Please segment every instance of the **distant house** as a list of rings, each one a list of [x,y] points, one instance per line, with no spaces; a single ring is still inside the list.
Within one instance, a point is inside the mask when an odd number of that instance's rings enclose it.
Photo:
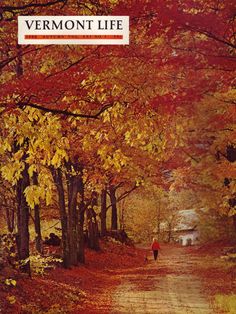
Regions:
[[[189,210],[183,210],[179,211],[179,220],[174,229],[175,239],[178,242],[184,246],[193,245],[197,244],[199,240],[199,233],[197,227],[198,218],[195,210],[191,209]]]
[[[187,210],[182,210],[174,212],[170,216],[160,223],[159,228],[155,227],[152,231],[153,237],[161,238],[164,242],[175,242],[179,243],[184,246],[193,245],[197,244],[199,242],[198,219],[198,215],[194,209]]]

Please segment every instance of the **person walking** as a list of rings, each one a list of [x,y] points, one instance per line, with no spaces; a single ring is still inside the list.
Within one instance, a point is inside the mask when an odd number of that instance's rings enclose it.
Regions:
[[[153,252],[154,260],[157,260],[158,254],[158,250],[160,250],[160,246],[156,238],[153,238],[153,242],[152,243],[151,248]]]

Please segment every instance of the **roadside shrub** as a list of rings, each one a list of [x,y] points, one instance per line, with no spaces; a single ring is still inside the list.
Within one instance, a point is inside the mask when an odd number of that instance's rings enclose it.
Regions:
[[[43,275],[47,269],[55,268],[57,263],[62,263],[62,259],[51,256],[44,257],[40,255],[31,255],[29,258],[20,262],[20,265],[24,265],[29,261],[30,261],[31,269],[32,272],[38,274]]]

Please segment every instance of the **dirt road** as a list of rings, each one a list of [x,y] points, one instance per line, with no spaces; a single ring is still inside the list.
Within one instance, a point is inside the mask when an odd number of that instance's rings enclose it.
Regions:
[[[120,278],[122,283],[114,292],[112,298],[113,307],[110,313],[114,314],[123,313],[128,313],[133,314],[138,313],[147,314],[145,313],[172,314],[205,314],[216,313],[211,307],[208,300],[204,297],[200,280],[196,276],[192,275],[191,271],[199,261],[197,256],[186,255],[186,249],[181,247],[174,247],[166,249],[164,247],[158,261],[153,261],[151,254],[148,257],[148,261],[144,267],[128,270],[114,274]]]

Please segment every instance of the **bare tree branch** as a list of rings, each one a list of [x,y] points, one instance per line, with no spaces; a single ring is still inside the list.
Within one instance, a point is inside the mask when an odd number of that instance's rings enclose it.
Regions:
[[[139,187],[136,185],[134,185],[131,189],[124,192],[117,198],[117,202],[118,202],[125,198],[131,193]]]
[[[108,109],[112,107],[113,104],[109,104],[105,105],[95,114],[82,114],[74,113],[72,112],[59,109],[56,109],[44,107],[33,103],[29,103],[25,102],[27,103],[22,103],[18,104],[19,109],[20,108],[25,107],[30,107],[46,112],[50,112],[50,113],[74,117],[79,118],[98,119],[101,114]]]
[[[30,8],[36,8],[41,7],[39,8],[46,7],[58,4],[64,4],[68,1],[66,0],[54,0],[52,1],[48,1],[45,3],[41,3],[31,2],[27,4],[23,5],[15,6],[0,6],[0,10],[3,12],[11,12],[24,10]]]
[[[124,192],[118,197],[116,201],[117,203],[124,199],[125,198],[136,189],[139,187],[135,185],[131,188],[131,189]],[[105,208],[107,209],[105,210],[107,210],[112,206],[111,204]]]

